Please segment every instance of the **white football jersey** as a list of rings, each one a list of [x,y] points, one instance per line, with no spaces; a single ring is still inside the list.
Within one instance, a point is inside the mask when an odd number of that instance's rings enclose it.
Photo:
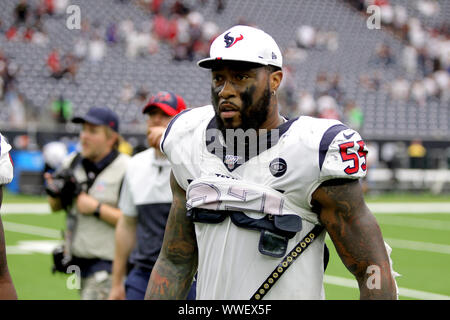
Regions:
[[[308,117],[301,117],[287,121],[276,130],[260,133],[259,137],[247,134],[247,148],[239,148],[242,135],[238,138],[234,148],[230,148],[231,141],[219,134],[216,126],[214,108],[210,106],[186,110],[171,121],[161,142],[161,149],[171,162],[174,175],[178,183],[186,191],[187,209],[198,208],[213,210],[217,212],[238,211],[253,219],[261,219],[267,215],[276,216],[295,215],[301,217],[301,229],[288,241],[287,253],[316,225],[320,224],[317,214],[312,212],[311,197],[318,186],[326,180],[338,178],[358,179],[365,176],[367,149],[359,134],[336,120],[319,119]],[[199,253],[197,287],[197,299],[249,299],[282,259],[263,254],[258,249],[261,232],[237,225],[227,216],[221,223],[194,222]],[[323,257],[325,232],[322,233],[289,268],[267,294],[264,299],[324,299],[323,277],[324,267]]]
[[[9,154],[10,149],[11,151],[11,147],[4,137],[4,136],[0,134],[0,185],[7,184],[11,182],[13,178],[13,167]]]

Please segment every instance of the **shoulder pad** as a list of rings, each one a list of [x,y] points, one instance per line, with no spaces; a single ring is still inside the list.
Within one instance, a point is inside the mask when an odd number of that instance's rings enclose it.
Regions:
[[[334,178],[361,178],[365,176],[367,171],[367,163],[366,158],[368,151],[365,143],[358,132],[349,128],[342,124],[336,124],[327,130],[322,137],[319,148],[319,165],[321,178],[324,180]]]
[[[167,155],[169,150],[175,141],[179,141],[180,138],[185,136],[191,131],[198,127],[200,123],[206,119],[210,119],[214,114],[213,106],[209,105],[208,106],[200,107],[199,108],[187,109],[175,116],[169,123],[164,133],[160,143],[160,148],[163,153]]]

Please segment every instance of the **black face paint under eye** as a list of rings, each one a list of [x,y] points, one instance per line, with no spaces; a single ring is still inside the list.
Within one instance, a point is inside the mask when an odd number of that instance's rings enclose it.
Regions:
[[[241,128],[245,130],[252,128],[256,129],[260,128],[267,118],[269,109],[271,93],[270,92],[270,86],[268,81],[262,97],[258,101],[254,102],[254,93],[256,90],[256,86],[252,85],[248,88],[242,93],[239,95],[242,101],[241,124]]]
[[[217,115],[218,111],[219,107],[218,108],[219,100],[219,93],[221,89],[221,87],[216,87],[211,86],[211,102],[215,110]]]

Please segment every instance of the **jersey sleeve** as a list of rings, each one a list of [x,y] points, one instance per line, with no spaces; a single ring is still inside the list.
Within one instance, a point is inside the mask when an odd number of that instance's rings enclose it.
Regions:
[[[341,178],[357,179],[362,178],[366,175],[367,169],[366,159],[368,151],[365,143],[358,132],[343,125],[337,125],[329,129],[324,135],[321,142],[319,152],[319,164],[321,181],[332,179]]]
[[[170,158],[171,149],[173,145],[173,142],[177,140],[177,136],[179,132],[178,133],[180,126],[182,129],[185,125],[185,119],[179,119],[186,113],[193,109],[186,109],[172,118],[164,132],[162,138],[160,142],[160,149],[164,154]]]
[[[125,175],[121,190],[120,195],[118,206],[119,208],[125,216],[133,217],[137,217],[137,212],[135,204],[133,198],[131,187],[128,181],[128,175]]]
[[[0,134],[0,185],[7,184],[11,182],[13,178],[13,165],[10,157],[9,152],[11,149],[11,147],[4,137]]]

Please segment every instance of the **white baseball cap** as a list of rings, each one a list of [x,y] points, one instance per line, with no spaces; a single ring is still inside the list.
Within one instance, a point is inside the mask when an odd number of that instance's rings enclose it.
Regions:
[[[281,52],[276,42],[270,35],[259,29],[247,26],[237,25],[227,30],[216,38],[211,45],[210,50],[210,57],[198,61],[198,66],[209,69],[213,68],[216,63],[220,61],[239,61],[255,63],[263,65],[271,65],[282,68],[282,57]]]

